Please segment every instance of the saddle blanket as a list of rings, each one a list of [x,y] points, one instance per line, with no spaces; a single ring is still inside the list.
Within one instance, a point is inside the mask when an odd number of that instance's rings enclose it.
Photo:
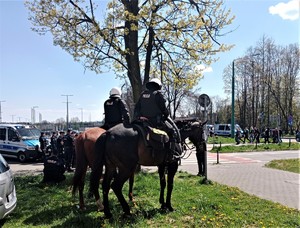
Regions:
[[[153,141],[161,143],[167,143],[169,141],[169,137],[167,133],[164,131],[156,128],[148,127],[149,130],[146,137],[146,140],[149,142]]]

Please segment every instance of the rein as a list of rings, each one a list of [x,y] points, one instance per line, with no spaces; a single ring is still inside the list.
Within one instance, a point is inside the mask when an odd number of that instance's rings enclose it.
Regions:
[[[197,150],[196,144],[192,143],[194,145],[190,146],[184,141],[186,140],[183,140],[182,143],[183,151],[181,157],[180,155],[180,159],[188,159],[191,155],[193,151]],[[203,125],[199,124],[201,125],[193,126],[192,125],[184,126],[180,129],[187,131],[192,131],[194,127],[198,128],[199,126],[202,127]],[[202,136],[201,138],[201,142],[203,140]],[[203,133],[203,128],[202,131]]]
[[[182,155],[180,158],[183,159],[188,159],[196,147],[194,146],[191,147],[184,141],[182,144],[184,147]],[[188,150],[190,151],[188,155],[186,156]]]

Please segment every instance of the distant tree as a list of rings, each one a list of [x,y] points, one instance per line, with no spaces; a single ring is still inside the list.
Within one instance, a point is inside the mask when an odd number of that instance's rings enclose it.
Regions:
[[[58,118],[55,122],[56,123],[61,123],[59,124],[64,123],[66,122],[64,118],[60,117],[62,118]]]
[[[202,75],[202,71],[195,69],[192,70],[187,67],[183,65],[178,66],[175,68],[171,68],[167,65],[161,74],[171,75],[163,77],[163,89],[167,102],[168,109],[170,110],[171,116],[173,118],[175,118],[178,109],[184,98],[188,97],[194,99],[196,95],[196,102],[197,102],[199,95],[195,94],[195,91],[192,91],[193,88],[201,78],[193,76],[196,74]]]
[[[179,117],[180,116],[195,117],[199,118],[201,117],[200,104],[199,106],[198,99],[199,95],[197,92],[199,91],[195,90],[197,91],[190,91],[186,92],[181,102],[180,108],[178,108]]]
[[[276,127],[280,126],[286,130],[288,129],[288,119],[291,114],[295,120],[295,128],[299,117],[299,105],[300,89],[300,49],[298,44],[291,44],[283,47],[275,44],[274,40],[263,35],[255,47],[250,47],[244,56],[235,60],[235,113],[236,121],[243,126],[258,126],[261,130],[265,127]],[[228,95],[231,93],[232,67],[231,63],[224,71],[223,75],[224,77],[225,87],[229,88]]]
[[[72,123],[79,123],[80,121],[81,120],[77,117],[72,117],[70,121]]]
[[[225,9],[223,1],[219,0],[202,1],[198,0],[176,0],[172,1],[166,0],[143,1],[135,0],[113,0],[108,3],[105,18],[101,20],[97,6],[92,0],[88,1],[72,0],[67,1],[57,0],[34,0],[25,2],[30,14],[29,19],[33,25],[33,30],[41,34],[52,32],[54,43],[72,55],[76,61],[82,61],[85,68],[99,73],[105,70],[113,68],[118,75],[128,79],[132,88],[133,102],[137,101],[144,85],[149,81],[149,77],[160,69],[160,65],[166,65],[178,72],[177,67],[182,64],[194,70],[197,64],[209,65],[216,60],[215,55],[219,52],[228,51],[231,46],[219,43],[218,38],[231,31],[224,31],[226,27],[232,23],[233,18],[230,14],[230,10]],[[202,76],[194,73],[193,77],[197,78]],[[168,78],[174,75],[163,75]],[[190,70],[190,75],[194,71]]]

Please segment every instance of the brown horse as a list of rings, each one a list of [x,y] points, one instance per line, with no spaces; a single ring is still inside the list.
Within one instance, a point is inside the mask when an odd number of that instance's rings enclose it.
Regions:
[[[80,209],[85,209],[83,194],[84,186],[85,182],[85,178],[88,166],[92,167],[95,158],[94,154],[95,142],[106,130],[98,127],[94,127],[89,129],[78,135],[75,141],[76,164],[76,167],[73,179],[73,187],[72,191],[73,197],[78,187],[79,195],[79,205]],[[96,201],[99,210],[103,210],[103,206],[99,198]]]
[[[103,165],[105,165],[105,172],[102,185],[103,195],[104,212],[106,217],[111,217],[112,215],[109,208],[108,195],[110,187],[112,188],[122,206],[125,215],[130,215],[130,208],[122,193],[122,189],[125,182],[133,175],[137,165],[139,164],[145,166],[158,166],[161,188],[159,200],[162,209],[168,209],[169,211],[173,211],[171,204],[171,196],[173,188],[173,182],[176,171],[177,173],[179,156],[169,159],[171,153],[169,147],[167,146],[162,150],[153,150],[145,145],[145,141],[134,126],[124,126],[123,124],[119,124],[100,136],[96,142],[95,147],[96,156],[91,175],[90,182],[90,190],[94,193],[96,200],[100,199],[98,190],[99,184],[99,180],[103,169]],[[192,123],[188,122],[180,130],[183,139],[190,137],[194,137],[202,141],[203,129],[203,125],[200,123]],[[167,193],[166,200],[164,200],[164,190],[166,186],[165,173],[167,167],[168,178]]]

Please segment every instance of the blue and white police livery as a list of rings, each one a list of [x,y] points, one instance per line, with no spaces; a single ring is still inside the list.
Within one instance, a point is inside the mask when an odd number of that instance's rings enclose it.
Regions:
[[[41,152],[39,149],[39,142],[40,130],[32,125],[20,124],[0,124],[0,152],[3,156],[10,157],[17,157],[20,162],[24,162],[29,159],[36,159],[41,157]]]

